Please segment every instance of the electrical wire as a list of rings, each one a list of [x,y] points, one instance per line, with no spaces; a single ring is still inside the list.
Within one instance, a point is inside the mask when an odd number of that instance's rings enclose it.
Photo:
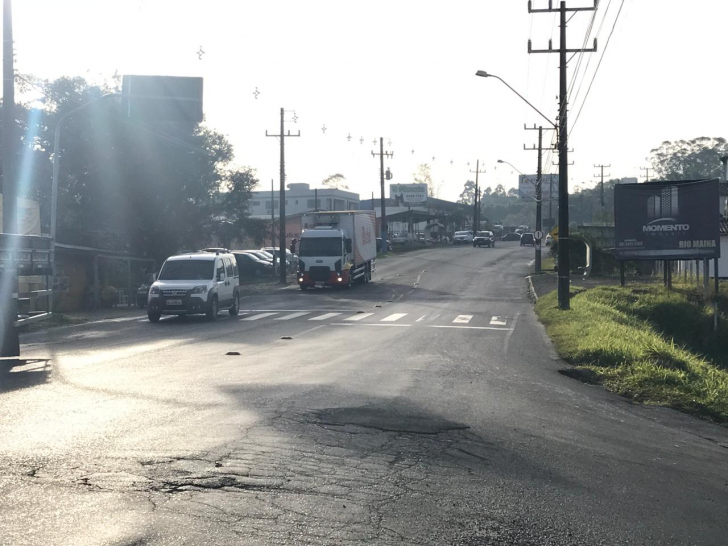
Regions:
[[[623,8],[625,0],[621,0],[621,4],[616,16],[611,30],[598,64],[592,77],[591,81],[581,105],[569,132],[570,137],[575,127],[593,84],[602,62],[615,29]]]
[[[586,74],[588,73],[590,64],[593,57],[592,55],[588,55],[588,60],[578,87],[573,99],[573,102],[576,102],[579,97],[581,90],[583,84],[586,78]],[[601,35],[602,30],[611,6],[612,0],[609,0],[598,30],[595,37],[598,40]]]

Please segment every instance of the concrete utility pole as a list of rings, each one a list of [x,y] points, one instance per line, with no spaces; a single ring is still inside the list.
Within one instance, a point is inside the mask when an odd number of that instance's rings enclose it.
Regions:
[[[274,195],[275,197],[274,190],[274,179],[271,179],[271,246],[275,248],[275,218]]]
[[[280,246],[279,255],[279,280],[281,284],[287,284],[286,241],[286,226],[285,203],[285,149],[284,145],[286,137],[300,137],[300,131],[296,134],[284,133],[284,119],[285,111],[282,107],[280,110],[280,135],[273,135],[266,133],[266,137],[276,137],[280,138],[280,195],[279,199],[280,203],[280,227],[279,242]],[[273,208],[274,201],[270,204]]]
[[[382,240],[382,252],[386,253],[388,249],[387,236],[387,230],[388,232],[386,217],[385,193],[384,188],[384,157],[393,157],[393,152],[385,152],[383,146],[383,138],[380,136],[380,153],[371,152],[373,157],[378,156],[380,157],[380,179],[381,201],[381,225],[380,232]]]
[[[652,170],[650,167],[640,167],[640,170],[642,170],[646,172],[645,177],[646,175],[646,182],[650,182],[649,171]]]
[[[543,132],[544,128],[542,126],[536,127],[534,123],[534,128],[529,128],[524,125],[524,130],[538,130],[538,147],[532,147],[530,150],[538,150],[537,167],[536,198],[536,231],[542,231],[542,167],[543,137]],[[541,252],[541,239],[537,239],[535,249],[535,273],[539,275],[542,271],[541,264],[542,259]],[[546,130],[555,130],[555,128],[546,128]],[[524,145],[524,151],[530,149]],[[549,182],[549,187],[551,191],[551,185]]]
[[[1,146],[2,164],[3,224],[0,228],[6,234],[15,234],[19,231],[17,223],[17,180],[15,176],[15,112],[12,7],[11,0],[3,0],[3,123]],[[18,315],[17,300],[18,284],[16,264],[10,237],[6,237],[10,245],[7,259],[0,274],[0,357],[15,357],[20,355],[19,333],[15,325]]]
[[[553,53],[558,51],[560,59],[560,95],[558,143],[559,153],[559,221],[558,228],[559,232],[558,251],[558,301],[560,310],[568,310],[570,306],[569,296],[570,284],[569,244],[568,177],[568,134],[567,111],[568,96],[567,73],[567,53],[578,53],[595,52],[597,47],[596,37],[592,48],[568,49],[566,43],[567,12],[593,11],[597,9],[598,0],[594,0],[594,7],[566,8],[566,2],[561,0],[559,10],[553,9],[551,0],[547,9],[533,9],[531,0],[527,3],[529,13],[552,13],[558,11],[560,15],[560,45],[558,50],[554,50],[550,42],[548,49],[538,50],[532,50],[531,40],[528,41],[528,53]]]
[[[595,168],[600,168],[600,175],[594,175],[596,176],[600,176],[600,201],[601,207],[603,210],[605,206],[604,193],[604,168],[610,168],[612,164],[608,165],[599,164],[601,165],[594,165]],[[611,176],[611,174],[607,174],[606,176]]]
[[[476,160],[476,171],[469,171],[476,174],[475,189],[474,209],[473,216],[473,223],[474,237],[479,228],[480,218],[480,191],[478,174],[487,172],[485,170],[481,171],[479,169],[479,160]]]

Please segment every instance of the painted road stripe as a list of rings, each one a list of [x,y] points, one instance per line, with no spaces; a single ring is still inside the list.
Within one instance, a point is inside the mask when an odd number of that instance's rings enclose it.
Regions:
[[[459,324],[466,324],[470,322],[470,321],[473,317],[473,315],[460,315],[454,319],[452,323]]]
[[[489,324],[492,326],[505,326],[507,322],[507,317],[493,316]]]
[[[308,319],[308,320],[313,321],[321,321],[326,320],[335,316],[337,316],[341,314],[342,313],[327,313],[322,315]]]
[[[464,326],[454,325],[431,325],[428,327],[435,328],[440,328],[463,329],[487,330],[509,331],[509,328],[493,327]]]
[[[413,325],[408,324],[384,323],[378,322],[380,323],[330,323],[330,325],[339,326],[364,326],[385,327],[410,327]]]
[[[381,320],[381,322],[394,322],[402,318],[408,314],[406,313],[395,313]]]
[[[241,320],[248,321],[254,321],[278,314],[278,313],[271,312],[269,313],[263,313],[244,318],[244,319]]]
[[[277,318],[273,320],[289,320],[293,319],[310,314],[310,312],[297,312]]]
[[[424,315],[422,316],[416,320],[416,322],[420,322],[424,320],[425,319],[427,315]]]
[[[346,321],[358,321],[366,318],[370,316],[374,315],[374,313],[362,313],[343,319]]]

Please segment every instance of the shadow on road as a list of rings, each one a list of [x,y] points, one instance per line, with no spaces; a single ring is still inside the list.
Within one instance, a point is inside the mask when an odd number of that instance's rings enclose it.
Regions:
[[[7,362],[0,362],[0,393],[8,392],[39,385],[47,382],[52,370],[49,359],[20,359],[11,365]]]

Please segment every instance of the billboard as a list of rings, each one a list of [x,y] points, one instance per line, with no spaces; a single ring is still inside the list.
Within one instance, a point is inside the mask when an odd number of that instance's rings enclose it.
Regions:
[[[428,196],[428,188],[427,184],[390,184],[390,199],[395,199],[398,205],[403,204],[426,203]]]
[[[558,200],[559,178],[559,174],[542,174],[542,201],[546,202],[550,200]],[[518,184],[518,194],[521,199],[535,199],[536,195],[536,189],[537,175],[519,175]]]
[[[663,260],[710,259],[720,257],[719,213],[717,205],[719,201],[719,185],[717,179],[697,181],[655,182],[640,184],[620,184],[615,187],[615,256],[621,260],[643,260],[656,259]]]

